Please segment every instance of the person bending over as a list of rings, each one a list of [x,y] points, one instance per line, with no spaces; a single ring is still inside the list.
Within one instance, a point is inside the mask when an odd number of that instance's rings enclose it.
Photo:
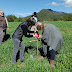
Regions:
[[[28,27],[35,25],[36,21],[33,17],[31,17],[26,21],[22,22],[17,28],[13,34],[12,36],[13,44],[13,48],[12,59],[12,63],[16,63],[16,56],[18,51],[19,45],[21,47],[20,52],[20,61],[23,62],[24,60],[24,56],[23,58],[25,47],[22,40],[23,34],[24,36],[29,38],[30,37],[35,37],[35,35],[29,35],[26,33],[34,33],[34,31],[30,31],[29,32]]]
[[[42,30],[43,32],[42,31],[42,35],[43,36],[39,35],[39,38],[41,38],[42,45],[42,49],[45,56],[49,56],[49,60],[51,65],[53,66],[54,65],[54,61],[56,52],[60,50],[63,44],[63,38],[60,32],[57,27],[52,24],[44,24],[40,22],[37,22],[36,25],[37,30]]]

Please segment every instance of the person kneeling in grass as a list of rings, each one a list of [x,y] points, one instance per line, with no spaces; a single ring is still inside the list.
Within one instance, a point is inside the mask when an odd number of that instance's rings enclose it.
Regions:
[[[16,56],[18,51],[19,45],[21,47],[20,52],[20,61],[23,62],[24,60],[24,56],[23,58],[25,48],[24,44],[22,40],[23,35],[26,37],[35,37],[35,35],[29,35],[26,33],[34,33],[34,31],[30,31],[29,32],[28,27],[35,25],[35,24],[37,21],[37,19],[32,17],[31,17],[26,21],[22,22],[17,28],[13,34],[12,36],[13,44],[13,48],[12,59],[12,63],[16,63]],[[35,21],[35,19],[36,19],[36,20]]]
[[[37,30],[43,30],[42,35],[42,37],[40,34],[38,38],[41,38],[42,45],[42,49],[45,56],[49,56],[50,65],[54,66],[52,65],[54,65],[54,61],[56,52],[58,52],[61,48],[63,44],[63,38],[60,32],[57,28],[57,27],[52,24],[44,24],[40,22],[37,22],[36,25]]]

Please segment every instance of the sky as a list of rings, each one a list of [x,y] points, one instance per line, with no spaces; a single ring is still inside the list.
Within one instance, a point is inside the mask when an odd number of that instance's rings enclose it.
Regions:
[[[55,11],[59,11],[67,13],[72,13],[72,0],[1,0],[0,3],[0,10],[3,10],[5,14],[5,16],[10,15],[15,15],[17,17],[25,17],[33,14],[33,12],[37,12],[37,13],[43,9],[51,9]]]

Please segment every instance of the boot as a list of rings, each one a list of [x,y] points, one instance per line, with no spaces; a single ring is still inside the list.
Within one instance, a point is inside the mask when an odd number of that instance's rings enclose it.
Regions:
[[[53,66],[54,64],[54,60],[50,60],[50,65]]]

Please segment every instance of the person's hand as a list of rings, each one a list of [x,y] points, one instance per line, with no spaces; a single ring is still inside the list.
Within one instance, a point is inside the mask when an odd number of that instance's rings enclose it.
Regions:
[[[34,33],[38,33],[38,31],[34,31]]]
[[[40,34],[38,38],[42,38],[42,34],[41,36]]]
[[[9,28],[6,29],[9,30]]]
[[[36,37],[36,35],[33,35],[33,37]]]

